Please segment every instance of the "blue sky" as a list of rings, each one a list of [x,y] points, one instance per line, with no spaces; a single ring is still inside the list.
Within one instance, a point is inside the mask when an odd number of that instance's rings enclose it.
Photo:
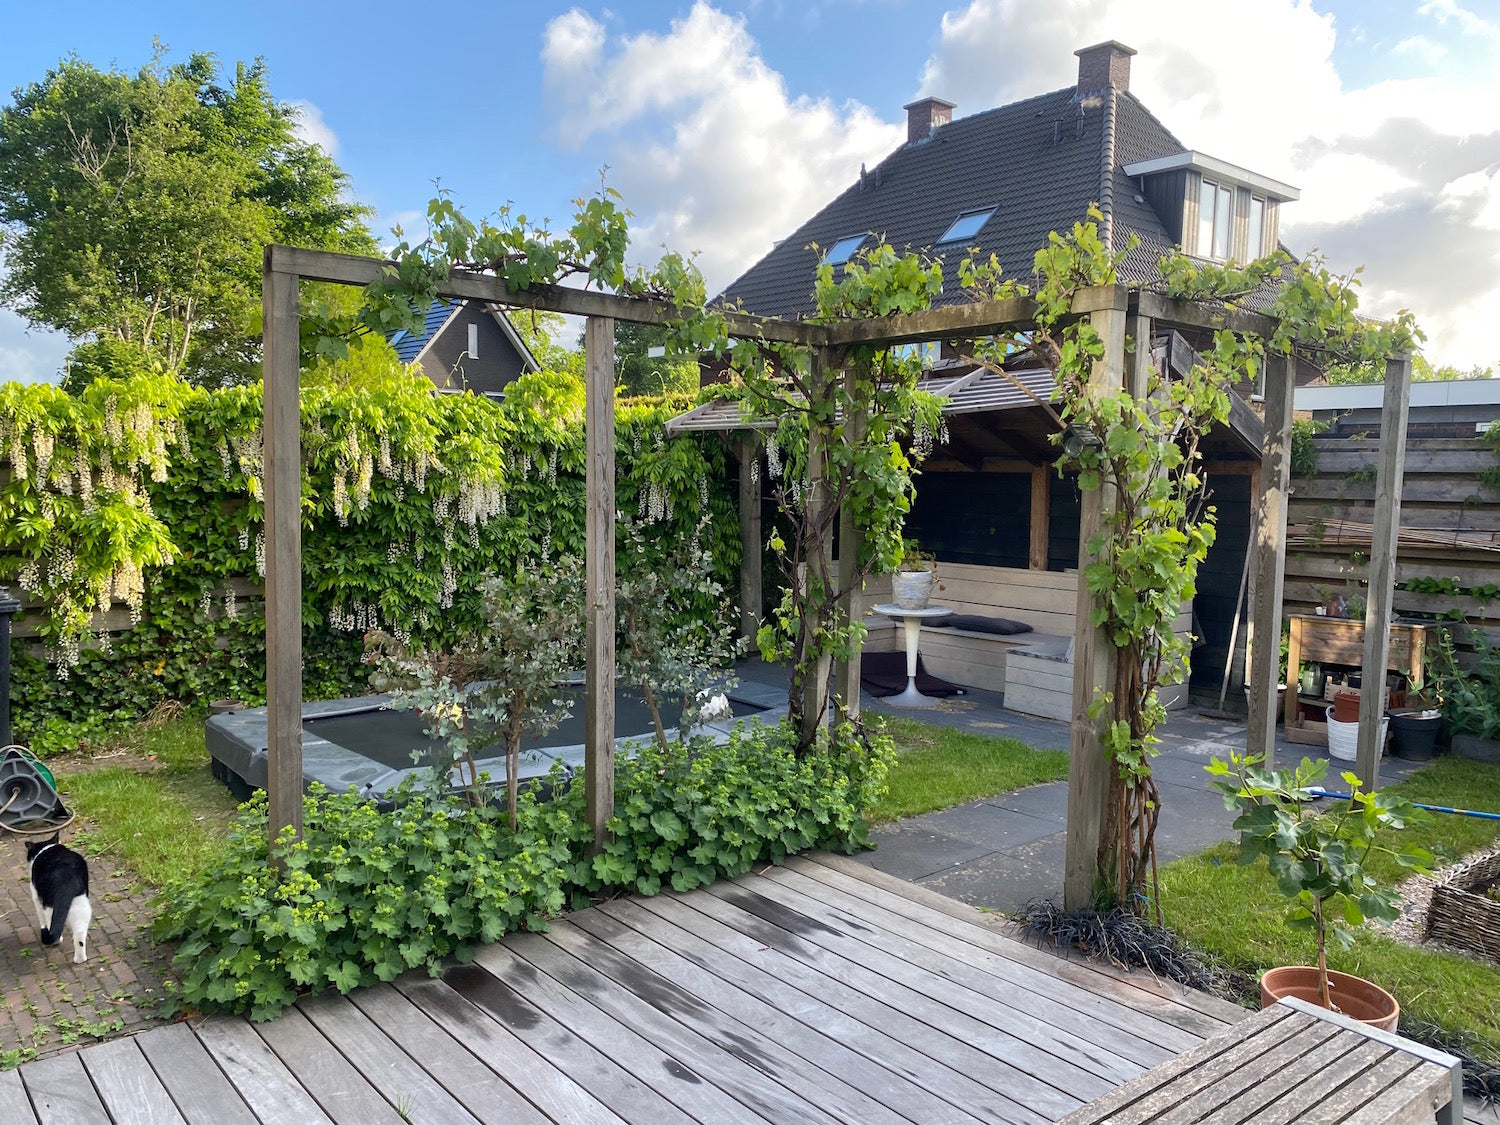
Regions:
[[[1500,362],[1500,347],[1474,325],[1500,317],[1500,86],[1492,59],[1500,48],[1500,0],[1313,3],[1290,0],[975,0],[946,5],[880,0],[594,4],[498,3],[428,9],[408,3],[29,3],[1,0],[0,94],[34,80],[70,51],[98,65],[134,70],[148,60],[155,35],[179,58],[194,50],[214,52],[224,63],[264,56],[276,97],[303,105],[308,134],[323,141],[350,174],[355,195],[376,209],[378,232],[419,213],[439,177],[472,214],[512,201],[528,214],[566,222],[571,199],[596,187],[601,165],[636,213],[642,254],[660,242],[701,253],[711,284],[725,284],[902,138],[902,103],[927,92],[957,101],[959,116],[1071,83],[1077,47],[1114,37],[1138,49],[1131,87],[1186,144],[1303,187],[1303,200],[1285,211],[1284,237],[1298,251],[1318,246],[1345,269],[1365,262],[1366,304],[1376,312],[1411,306],[1428,329],[1430,358],[1462,364]],[[48,378],[66,347],[0,312],[0,378]]]

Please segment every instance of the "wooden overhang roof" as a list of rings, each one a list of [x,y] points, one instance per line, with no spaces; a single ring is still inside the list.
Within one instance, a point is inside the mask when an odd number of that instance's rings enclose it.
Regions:
[[[1059,453],[1051,438],[1060,428],[1045,404],[1056,404],[1058,393],[1051,371],[1041,367],[1000,373],[950,360],[919,380],[918,389],[944,399],[942,411],[950,429],[946,457],[978,467],[985,459],[1021,457],[1034,463],[1050,463]],[[1263,420],[1239,394],[1231,393],[1229,422],[1205,437],[1204,455],[1234,460],[1261,459]],[[736,400],[718,398],[667,421],[668,436],[694,432],[722,432],[772,429],[772,420],[747,418]],[[1152,343],[1156,365],[1168,364],[1179,376],[1188,370],[1198,357],[1178,333],[1160,333]]]

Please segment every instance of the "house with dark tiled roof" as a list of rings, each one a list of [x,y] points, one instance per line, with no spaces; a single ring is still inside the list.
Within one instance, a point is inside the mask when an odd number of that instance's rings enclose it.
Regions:
[[[1114,250],[1125,250],[1133,233],[1140,242],[1123,263],[1121,282],[1148,287],[1159,280],[1158,259],[1173,247],[1208,260],[1250,260],[1278,246],[1280,206],[1298,198],[1298,189],[1183,145],[1129,90],[1131,48],[1112,41],[1079,50],[1076,85],[957,119],[954,104],[933,96],[908,104],[908,140],[872,168],[863,168],[851,185],[724,290],[723,297],[761,315],[796,316],[811,313],[814,272],[822,256],[838,266],[882,236],[892,246],[923,250],[954,264],[972,248],[983,258],[994,253],[1010,277],[1029,278],[1034,256],[1054,230],[1067,231],[1096,203],[1102,211],[1101,235]],[[968,297],[952,285],[939,303],[964,302]]]
[[[1160,283],[1159,258],[1174,247],[1206,261],[1249,261],[1279,246],[1280,207],[1299,198],[1295,187],[1184,145],[1129,89],[1132,49],[1112,41],[1079,50],[1075,85],[965,117],[954,117],[954,103],[930,96],[907,105],[908,139],[785,238],[725,290],[721,298],[760,315],[796,318],[812,313],[815,272],[822,259],[838,267],[878,240],[943,259],[950,284],[937,303],[958,304],[973,299],[952,282],[958,261],[973,249],[982,260],[994,254],[1009,277],[1029,281],[1036,252],[1054,231],[1067,231],[1095,205],[1101,209],[1100,237],[1124,258],[1120,281],[1146,289]],[[1076,473],[1057,474],[1057,416],[1037,403],[1056,392],[1050,370],[1016,368],[1009,379],[966,365],[948,343],[933,352],[924,388],[944,399],[945,431],[923,464],[905,531],[935,555],[953,585],[945,599],[978,621],[996,612],[1060,635],[1039,643],[970,635],[963,629],[922,628],[922,654],[933,674],[1006,693],[1006,706],[1056,718],[1071,715],[1072,668],[1057,650],[1073,632],[1070,621],[1045,616],[1075,605],[1082,497]],[[1198,594],[1178,624],[1193,635],[1192,684],[1216,691],[1243,666],[1242,583],[1257,489],[1262,425],[1245,386],[1232,398],[1229,422],[1209,434],[1200,448],[1218,517],[1218,537],[1199,573]],[[1153,334],[1150,346],[1156,366],[1185,372],[1206,338],[1169,332]],[[677,430],[736,428],[736,403],[708,403],[672,422]],[[872,631],[866,650],[895,644]]]
[[[422,332],[416,334],[403,331],[395,333],[389,340],[403,364],[418,364],[439,391],[453,393],[468,391],[498,397],[521,374],[540,368],[526,344],[501,309],[479,302],[448,299],[435,301],[427,311]]]

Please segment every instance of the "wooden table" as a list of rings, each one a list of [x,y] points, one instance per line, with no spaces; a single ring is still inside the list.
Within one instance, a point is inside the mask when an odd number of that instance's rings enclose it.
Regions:
[[[1299,701],[1313,698],[1301,696],[1297,689],[1302,661],[1309,658],[1318,662],[1360,666],[1364,659],[1364,620],[1293,614],[1289,618],[1288,661],[1283,733],[1287,741],[1311,745],[1326,744],[1325,724],[1311,722],[1304,727],[1299,721]],[[1391,627],[1386,669],[1404,672],[1414,687],[1421,685],[1426,629],[1425,625],[1392,623]]]
[[[1058,1125],[1099,1125],[1155,1122],[1188,1125],[1210,1119],[1273,1125],[1296,1122],[1306,1125],[1415,1125],[1436,1120],[1437,1125],[1460,1125],[1463,1108],[1461,1066],[1459,1059],[1299,1000],[1285,998],[1187,1052],[1152,1069],[1065,1117]]]

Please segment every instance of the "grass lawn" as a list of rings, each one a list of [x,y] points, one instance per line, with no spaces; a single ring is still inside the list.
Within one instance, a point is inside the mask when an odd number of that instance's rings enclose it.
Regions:
[[[878,717],[895,742],[899,756],[890,773],[888,793],[867,814],[871,822],[887,821],[945,808],[1045,782],[1061,780],[1067,776],[1068,754],[1064,751],[1038,751],[1013,738],[985,736],[932,725],[901,716]]]
[[[216,855],[237,803],[226,787],[210,775],[202,716],[185,716],[164,721],[148,720],[132,730],[100,741],[91,759],[56,758],[49,761],[65,800],[88,823],[75,845],[89,857],[108,855],[128,866],[147,883],[158,888],[169,875],[197,870]]]
[[[1275,965],[1314,963],[1315,953],[1311,932],[1293,929],[1285,920],[1287,900],[1278,892],[1263,860],[1245,868],[1237,864],[1238,845],[1225,843],[1161,869],[1162,901],[1166,919],[1189,943],[1252,975]],[[1402,1006],[1403,1017],[1434,1023],[1452,1032],[1471,1032],[1477,1039],[1475,1054],[1500,1060],[1500,966],[1479,959],[1408,946],[1367,927],[1348,953],[1329,949],[1330,966],[1372,980],[1394,994]],[[1385,787],[1418,802],[1486,811],[1500,811],[1500,767],[1445,756],[1404,784]],[[1433,813],[1429,823],[1409,829],[1409,839],[1451,860],[1493,842],[1500,833],[1500,822]],[[1371,872],[1383,880],[1398,881],[1404,873],[1387,857],[1369,863]],[[1326,787],[1340,790],[1343,782],[1330,777]]]

